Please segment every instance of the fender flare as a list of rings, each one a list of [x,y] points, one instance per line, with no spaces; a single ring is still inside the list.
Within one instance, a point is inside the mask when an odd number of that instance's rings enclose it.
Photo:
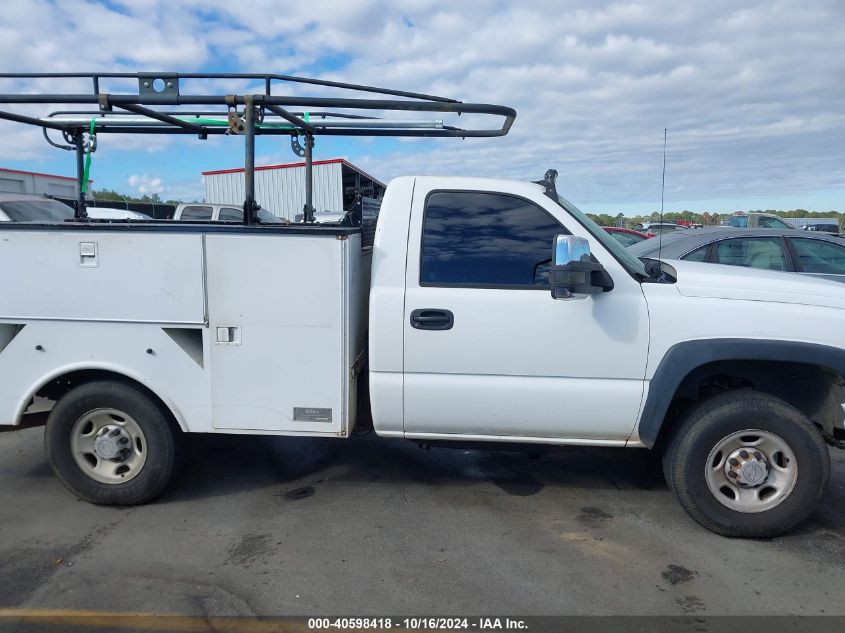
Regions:
[[[20,428],[21,421],[28,404],[36,393],[52,380],[73,372],[90,370],[107,372],[118,378],[127,379],[143,387],[160,400],[173,416],[181,430],[187,432],[188,428],[184,415],[174,401],[155,387],[149,384],[142,376],[128,368],[118,365],[100,362],[79,362],[65,365],[55,369],[39,378],[39,380],[30,387],[18,404],[12,428]]]
[[[661,360],[649,384],[648,395],[645,402],[638,427],[639,440],[650,449],[654,446],[673,397],[685,378],[694,370],[709,363],[721,361],[762,361],[802,363],[824,367],[840,376],[845,376],[845,349],[824,345],[794,341],[730,338],[720,339],[706,339],[687,341],[676,344],[669,349]]]

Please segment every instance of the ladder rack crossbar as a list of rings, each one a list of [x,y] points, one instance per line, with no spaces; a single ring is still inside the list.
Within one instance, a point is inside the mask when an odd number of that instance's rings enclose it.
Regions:
[[[312,150],[316,136],[463,138],[499,137],[508,134],[516,116],[513,107],[481,103],[467,103],[446,97],[360,84],[279,74],[229,73],[120,72],[116,73],[0,73],[0,119],[43,128],[46,140],[53,146],[76,151],[78,200],[76,218],[86,219],[83,179],[83,157],[96,149],[96,134],[193,134],[204,140],[210,135],[233,134],[244,136],[246,180],[244,208],[245,224],[257,223],[254,183],[255,136],[268,135],[289,135],[294,151],[306,159],[306,189],[305,222],[313,222]],[[87,81],[91,89],[68,93],[25,92],[31,80]],[[441,118],[399,118],[408,113],[448,116],[474,115],[469,122],[485,121],[481,127],[461,127]],[[304,85],[319,88],[319,95],[279,94],[281,88],[301,90]],[[50,105],[60,109],[44,116],[33,115],[31,110]],[[61,131],[67,146],[51,141],[47,130]],[[241,94],[231,93],[233,79],[248,84]],[[127,92],[127,80],[137,81],[137,93]],[[197,81],[205,94],[186,92]],[[226,90],[213,93],[214,82],[223,82]],[[9,111],[15,106],[30,106],[27,113]],[[87,105],[98,109],[71,110],[66,107]],[[320,96],[338,90],[344,96]],[[106,84],[114,84],[115,92],[108,92]],[[299,136],[304,136],[304,146],[299,143]],[[7,90],[10,84],[19,90]],[[497,124],[488,124],[491,116]]]

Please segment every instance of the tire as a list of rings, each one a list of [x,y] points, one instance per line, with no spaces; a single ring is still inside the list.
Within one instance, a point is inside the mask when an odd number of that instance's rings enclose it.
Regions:
[[[56,475],[65,486],[80,498],[95,504],[114,505],[135,505],[150,501],[167,487],[175,472],[181,432],[170,419],[170,414],[140,388],[128,383],[110,380],[86,383],[71,390],[58,401],[48,417],[44,439],[47,458]]]
[[[828,449],[819,431],[802,413],[776,397],[756,391],[743,390],[725,393],[703,402],[690,411],[670,443],[664,457],[664,470],[668,485],[686,512],[702,526],[717,534],[733,537],[771,537],[785,533],[809,517],[817,507],[824,493],[830,475],[830,459]]]

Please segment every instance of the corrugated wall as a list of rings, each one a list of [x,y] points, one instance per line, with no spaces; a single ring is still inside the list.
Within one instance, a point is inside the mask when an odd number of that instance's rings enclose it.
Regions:
[[[302,213],[305,202],[305,166],[260,170],[255,171],[256,198],[263,208],[278,216],[293,221],[296,213]],[[317,211],[343,211],[342,163],[317,164],[313,166],[314,206]],[[206,175],[206,201],[242,205],[244,198],[244,172],[239,172]]]
[[[22,193],[72,198],[76,199],[76,182],[65,178],[43,174],[0,170],[0,192]],[[93,181],[89,180],[89,193]]]
[[[828,218],[789,218],[783,217],[782,220],[796,228],[799,229],[807,225],[820,224],[832,224],[838,226],[839,222],[838,218],[834,217]]]

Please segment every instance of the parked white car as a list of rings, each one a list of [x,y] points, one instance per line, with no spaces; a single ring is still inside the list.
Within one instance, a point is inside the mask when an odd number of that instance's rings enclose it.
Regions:
[[[313,215],[314,222],[320,224],[324,224],[338,223],[342,221],[347,213],[343,212],[329,212],[325,211],[323,212],[315,212]],[[293,222],[300,223],[304,221],[304,213],[296,214]]]
[[[232,204],[216,203],[184,203],[178,205],[174,213],[173,220],[192,221],[201,222],[212,221],[244,222],[243,208]],[[263,209],[258,209],[258,220],[265,223],[282,223],[286,221]]]
[[[151,216],[138,212],[127,209],[116,208],[95,206],[87,206],[86,210],[88,217],[94,219],[111,219],[134,220],[140,220],[149,221],[154,219]]]

